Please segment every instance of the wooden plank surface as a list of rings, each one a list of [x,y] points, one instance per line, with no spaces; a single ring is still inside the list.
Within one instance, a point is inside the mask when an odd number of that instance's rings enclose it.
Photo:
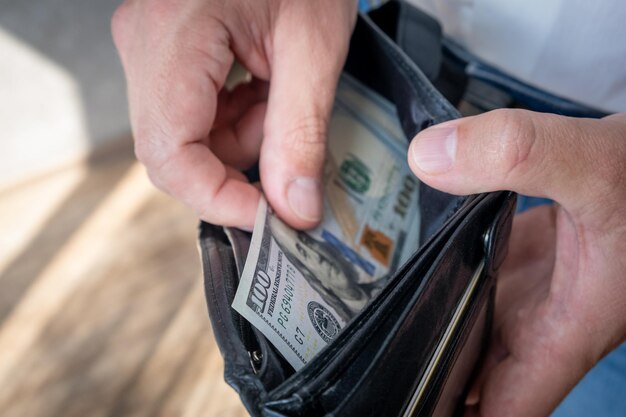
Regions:
[[[197,219],[193,213],[153,188],[140,165],[135,162],[130,151],[64,170],[0,193],[0,417],[167,416],[247,416],[235,392],[224,383],[222,359],[213,340],[204,300],[196,240]]]

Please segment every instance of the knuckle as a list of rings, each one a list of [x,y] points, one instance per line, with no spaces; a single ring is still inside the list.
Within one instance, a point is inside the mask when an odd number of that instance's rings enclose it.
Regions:
[[[172,188],[171,179],[168,179],[164,172],[168,161],[170,157],[164,155],[165,151],[158,146],[155,146],[155,143],[150,141],[135,141],[134,152],[137,160],[145,166],[147,175],[152,184],[160,190],[171,195]]]
[[[180,143],[183,143],[183,137],[172,133],[170,130],[166,130],[165,126],[156,119],[148,114],[150,112],[140,109],[136,112],[137,116],[133,121],[132,126],[134,141],[134,150],[135,156],[139,162],[149,168],[159,167],[174,155]],[[161,111],[159,114],[167,114]]]
[[[609,230],[613,226],[623,226],[623,219],[626,212],[624,205],[626,198],[626,173],[624,162],[626,158],[626,135],[620,132],[616,136],[613,130],[603,130],[603,126],[599,125],[593,133],[584,138],[583,144],[580,148],[584,155],[580,158],[586,167],[579,175],[581,194],[589,203],[584,207],[593,209],[593,213],[601,215],[602,221],[599,227]]]
[[[624,168],[624,162],[626,159],[626,154],[624,158],[617,158],[613,155],[606,155],[606,157],[603,164],[598,164],[599,182],[604,183],[606,191],[613,192],[617,192],[622,194],[626,193],[626,171]]]
[[[608,189],[626,194],[626,171],[624,168],[624,161],[626,161],[626,127],[623,132],[616,136],[611,136],[610,132],[608,132],[600,138],[594,141],[590,141],[590,153],[595,153],[589,157],[596,165],[599,180],[605,184]]]
[[[505,109],[493,111],[491,122],[493,131],[500,133],[497,136],[500,140],[496,147],[496,156],[504,176],[509,176],[517,172],[526,170],[530,157],[536,144],[536,127],[530,114],[524,111]]]
[[[152,140],[143,138],[135,140],[134,149],[135,156],[139,162],[140,162],[148,168],[152,170],[157,168],[161,165],[164,158],[160,155],[164,151],[159,149],[159,146]]]
[[[299,163],[309,164],[313,167],[318,165],[324,159],[327,134],[327,119],[321,116],[312,116],[302,119],[296,124],[294,128],[288,131],[284,143],[287,152],[297,158]]]

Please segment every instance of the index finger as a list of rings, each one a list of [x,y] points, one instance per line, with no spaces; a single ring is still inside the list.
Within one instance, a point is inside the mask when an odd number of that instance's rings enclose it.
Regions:
[[[148,66],[140,65],[127,71],[132,123],[136,143],[135,148],[138,159],[146,166],[148,174],[155,185],[189,206],[205,221],[228,226],[252,226],[260,194],[241,174],[225,165],[209,148],[208,137],[215,121],[218,93],[224,83],[234,57],[224,28],[205,25],[204,32],[210,34],[208,44],[203,46],[206,54],[198,54],[198,50],[193,47],[195,39],[187,39],[191,35],[184,31],[172,40],[176,45],[161,45],[149,54],[159,58]]]
[[[189,143],[177,149],[158,170],[149,173],[152,180],[157,186],[188,205],[205,221],[226,226],[234,226],[252,228],[254,224],[255,215],[260,195],[260,191],[248,182],[242,174],[235,170],[226,166],[202,143]]]

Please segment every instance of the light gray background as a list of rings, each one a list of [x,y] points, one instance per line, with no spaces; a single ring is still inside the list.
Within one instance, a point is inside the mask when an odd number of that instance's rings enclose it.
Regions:
[[[125,137],[128,141],[130,128],[128,119],[124,77],[110,34],[110,17],[121,0],[0,0],[0,187],[78,159],[95,149]]]

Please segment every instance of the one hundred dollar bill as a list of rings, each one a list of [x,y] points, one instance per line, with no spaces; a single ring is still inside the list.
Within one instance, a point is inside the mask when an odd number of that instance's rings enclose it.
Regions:
[[[300,369],[337,336],[346,325],[382,288],[387,278],[416,250],[419,236],[418,182],[409,169],[406,159],[407,143],[401,130],[393,107],[385,100],[345,75],[340,81],[329,130],[328,152],[324,172],[324,216],[322,224],[314,230],[305,232],[292,229],[278,218],[264,199],[260,203],[248,255],[232,307],[265,335],[295,369]]]

